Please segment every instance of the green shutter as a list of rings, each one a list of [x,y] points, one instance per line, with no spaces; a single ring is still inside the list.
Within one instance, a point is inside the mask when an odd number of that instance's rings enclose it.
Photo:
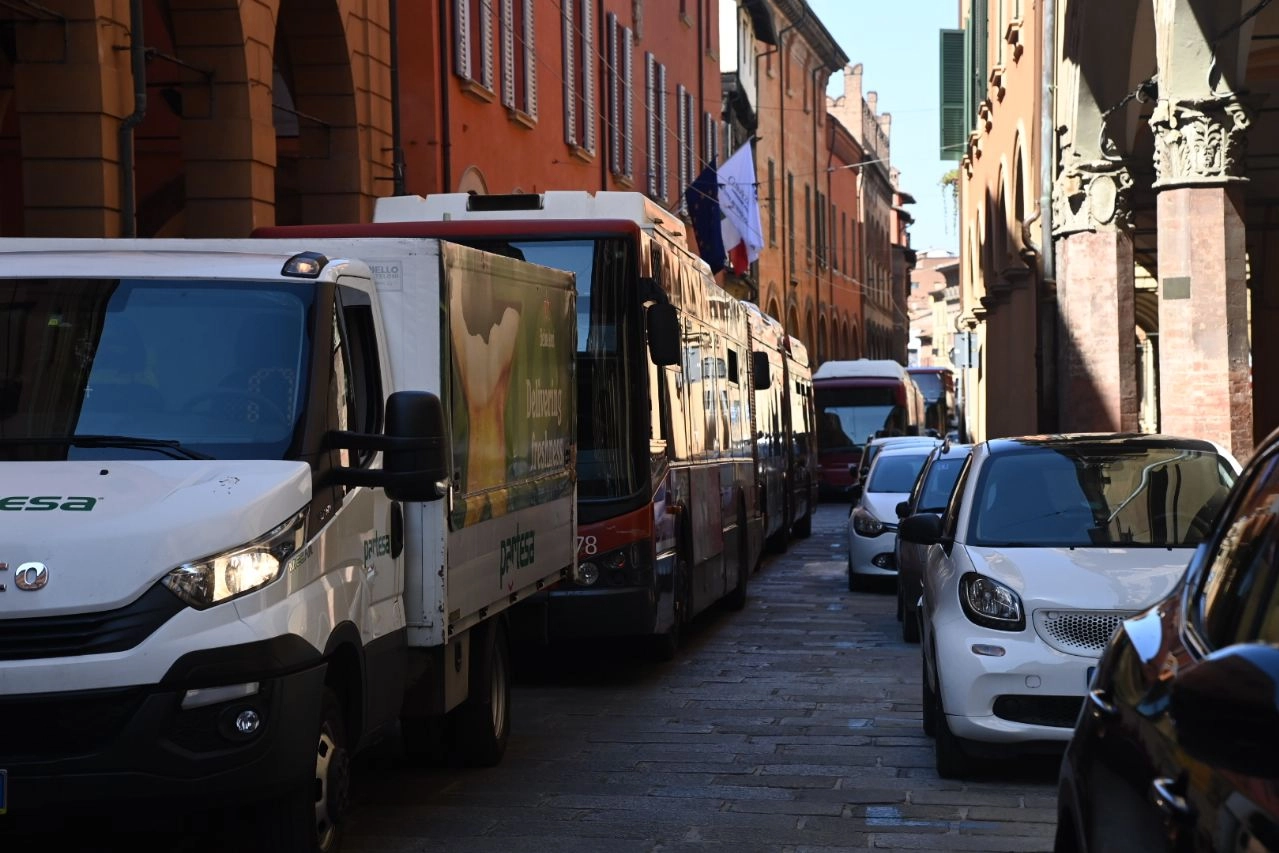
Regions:
[[[973,0],[970,26],[973,39],[972,93],[973,117],[976,117],[976,109],[986,98],[988,90],[988,44],[989,36],[988,5],[986,0]]]
[[[940,113],[940,159],[957,160],[962,158],[968,130],[968,115],[965,107],[968,90],[965,68],[966,41],[964,30],[940,30],[940,92],[941,96]]]

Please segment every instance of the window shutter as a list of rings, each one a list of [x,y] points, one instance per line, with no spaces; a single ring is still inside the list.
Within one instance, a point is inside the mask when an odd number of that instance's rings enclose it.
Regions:
[[[454,0],[454,32],[455,54],[455,74],[466,79],[471,79],[470,26],[470,5],[469,0]]]
[[[523,16],[524,44],[523,56],[525,67],[524,71],[525,93],[525,111],[532,118],[537,118],[537,67],[535,49],[534,0],[522,0],[524,9]]]
[[[659,198],[665,201],[669,196],[669,167],[668,150],[670,134],[667,108],[668,100],[666,92],[667,80],[665,65],[658,63],[657,68],[657,93],[659,109],[658,120],[660,171]]]
[[[656,74],[654,57],[651,53],[645,53],[646,119],[646,135],[647,191],[650,196],[656,196],[657,186],[657,165],[655,80]]]
[[[688,118],[686,114],[686,88],[679,83],[676,94],[677,118],[677,166],[678,172],[677,187],[680,191],[690,183],[688,176],[690,166],[687,154],[688,130]]]
[[[595,76],[597,64],[595,61],[593,15],[594,4],[588,0],[581,1],[582,40],[582,72],[583,126],[582,131],[583,147],[593,155],[596,151],[596,93]]]
[[[502,104],[510,109],[516,109],[515,52],[514,21],[514,0],[502,0],[502,11],[500,25],[501,34],[503,74],[502,87]]]
[[[965,33],[961,30],[940,30],[940,37],[940,158],[944,160],[958,160],[962,158],[968,127],[968,116],[965,112],[966,78],[965,73]]]
[[[622,172],[628,177],[634,177],[634,132],[633,109],[634,104],[633,53],[633,42],[630,29],[623,27],[622,32],[623,109],[623,142],[624,146]]]
[[[485,0],[480,7],[480,50],[481,66],[480,70],[482,77],[479,81],[483,86],[491,91],[495,89],[494,46],[495,37],[494,28],[494,11],[492,3]]]
[[[621,117],[621,78],[619,40],[619,26],[616,15],[610,12],[606,17],[606,36],[608,91],[608,118],[610,169],[615,175],[622,173],[622,130],[620,125]]]
[[[576,69],[574,58],[574,23],[573,0],[562,0],[563,29],[564,105],[565,139],[569,145],[578,145],[576,124],[576,93],[575,89]]]

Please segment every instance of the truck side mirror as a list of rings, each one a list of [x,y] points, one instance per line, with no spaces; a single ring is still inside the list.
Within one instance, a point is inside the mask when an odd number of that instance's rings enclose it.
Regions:
[[[385,450],[383,457],[383,470],[389,477],[385,488],[389,498],[399,501],[434,501],[443,496],[438,484],[448,479],[445,455],[446,447],[443,408],[439,397],[428,392],[400,391],[391,394],[386,403],[386,437],[392,441],[392,449]],[[404,447],[395,448],[395,439],[405,439]]]
[[[657,303],[648,307],[647,313],[648,345],[651,359],[657,366],[671,366],[680,364],[680,340],[678,312],[674,306],[668,303]]]
[[[768,354],[764,352],[758,351],[752,353],[752,364],[753,384],[756,389],[767,388],[771,383],[770,364],[768,358]]]

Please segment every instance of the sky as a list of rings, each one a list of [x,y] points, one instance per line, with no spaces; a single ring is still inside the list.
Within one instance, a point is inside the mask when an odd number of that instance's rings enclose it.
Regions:
[[[939,30],[958,28],[958,2],[951,0],[807,0],[810,7],[849,58],[849,65],[863,64],[863,92],[878,92],[878,112],[891,114],[891,166],[900,171],[900,188],[913,196],[917,202],[908,208],[915,219],[910,229],[911,245],[915,250],[942,249],[958,254],[957,221],[952,201],[945,199],[939,182],[958,162],[939,159]],[[828,95],[842,95],[842,72],[832,75]]]

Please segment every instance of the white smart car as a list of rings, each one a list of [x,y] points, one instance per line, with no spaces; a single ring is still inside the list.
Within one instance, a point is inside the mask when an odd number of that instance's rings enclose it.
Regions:
[[[1178,581],[1238,474],[1239,464],[1215,443],[1157,435],[1092,434],[992,440],[975,445],[944,515],[916,514],[904,520],[899,530],[902,540],[931,544],[924,577],[921,613],[925,731],[935,736],[936,768],[943,777],[965,776],[980,760],[1019,751],[1062,750],[1070,737],[1100,654],[1121,621],[1161,599]]]

